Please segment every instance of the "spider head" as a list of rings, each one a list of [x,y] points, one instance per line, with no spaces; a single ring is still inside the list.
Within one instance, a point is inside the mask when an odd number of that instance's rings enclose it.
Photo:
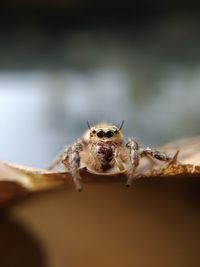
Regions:
[[[123,121],[122,124],[119,128],[115,125],[104,123],[100,124],[90,127],[89,122],[88,125],[88,129],[84,136],[85,141],[89,143],[90,142],[97,142],[101,141],[106,142],[111,142],[119,144],[122,143],[123,139],[123,136],[121,132],[121,129],[123,125]]]

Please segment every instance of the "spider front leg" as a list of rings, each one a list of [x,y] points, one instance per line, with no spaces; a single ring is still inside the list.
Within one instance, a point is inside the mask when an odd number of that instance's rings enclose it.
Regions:
[[[127,172],[127,179],[126,186],[130,186],[131,185],[133,180],[134,180],[135,175],[135,171],[137,167],[139,164],[140,155],[139,150],[139,146],[137,142],[133,139],[129,139],[126,145],[126,146],[129,150],[129,159],[130,163]]]
[[[140,153],[141,157],[148,156],[149,156],[158,160],[163,161],[167,161],[165,162],[172,160],[173,158],[164,153],[159,151],[155,149],[153,149],[149,147],[146,148],[142,149],[141,148]]]
[[[130,151],[129,153],[130,157],[130,161],[129,168],[127,171],[127,175],[128,177],[126,185],[129,186],[130,186],[135,177],[135,171],[138,165],[139,165],[139,161],[141,158],[146,156],[147,157],[154,158],[158,160],[168,162],[174,159],[166,154],[155,149],[149,148],[150,147],[144,148],[139,148],[139,146],[137,142],[133,139],[129,139],[126,145],[126,147],[128,147]]]
[[[80,167],[80,153],[83,149],[83,142],[80,140],[79,140],[73,144],[73,145],[69,147],[68,152],[65,156],[65,157],[62,161],[66,169],[70,170],[75,187],[78,192],[82,191],[82,185],[80,173],[79,171]]]

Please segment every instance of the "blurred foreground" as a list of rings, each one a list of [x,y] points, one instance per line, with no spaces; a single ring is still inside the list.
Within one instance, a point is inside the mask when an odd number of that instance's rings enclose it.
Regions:
[[[75,192],[73,188],[40,196],[16,207],[9,218],[1,221],[0,226],[1,243],[0,248],[0,267],[8,266],[17,267],[29,266],[46,267],[109,266],[153,266],[173,267],[182,266],[200,266],[200,250],[199,246],[200,232],[199,226],[200,222],[199,204],[200,200],[200,186],[199,181],[192,179],[182,179],[174,181],[137,181],[131,189],[127,189],[123,184],[91,185],[86,185],[82,193]]]

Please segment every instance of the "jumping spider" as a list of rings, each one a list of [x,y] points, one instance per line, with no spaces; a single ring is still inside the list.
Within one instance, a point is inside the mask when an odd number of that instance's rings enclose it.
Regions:
[[[53,169],[57,164],[62,163],[67,171],[71,173],[73,181],[77,190],[82,191],[82,184],[79,170],[83,164],[89,171],[99,173],[105,173],[111,169],[116,168],[116,173],[125,172],[127,177],[126,185],[130,186],[135,177],[135,171],[140,162],[140,159],[144,157],[153,158],[162,161],[170,161],[172,158],[164,153],[154,149],[148,148],[141,148],[134,138],[129,138],[125,144],[124,143],[123,136],[121,130],[125,121],[122,121],[120,127],[105,123],[99,124],[91,127],[88,121],[88,129],[84,134],[82,139],[78,139],[74,144],[67,146],[57,159],[50,165],[49,169]]]

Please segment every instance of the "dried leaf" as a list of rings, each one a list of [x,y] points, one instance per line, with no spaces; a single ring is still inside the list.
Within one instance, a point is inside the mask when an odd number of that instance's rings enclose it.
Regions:
[[[45,170],[40,170],[27,167],[9,163],[4,162],[0,162],[0,207],[6,206],[15,200],[21,199],[21,198],[26,196],[33,192],[38,192],[43,190],[47,190],[51,188],[56,188],[64,184],[68,177],[65,173],[65,175],[57,173],[52,173]]]
[[[63,187],[71,182],[71,177],[69,173],[50,171],[43,169],[36,169],[24,166],[4,162],[0,162],[0,207],[4,207],[17,200],[32,193]],[[137,171],[137,176],[141,178],[168,177],[168,178],[173,176],[179,177],[188,176],[188,178],[192,176],[200,177],[200,137],[185,139],[170,143],[160,148],[161,150],[174,155],[173,160],[168,164],[154,160],[150,161],[143,159]],[[81,171],[81,175],[84,183],[87,182],[114,182],[125,181],[126,177],[125,173],[100,175],[98,174],[88,172],[84,167]]]

